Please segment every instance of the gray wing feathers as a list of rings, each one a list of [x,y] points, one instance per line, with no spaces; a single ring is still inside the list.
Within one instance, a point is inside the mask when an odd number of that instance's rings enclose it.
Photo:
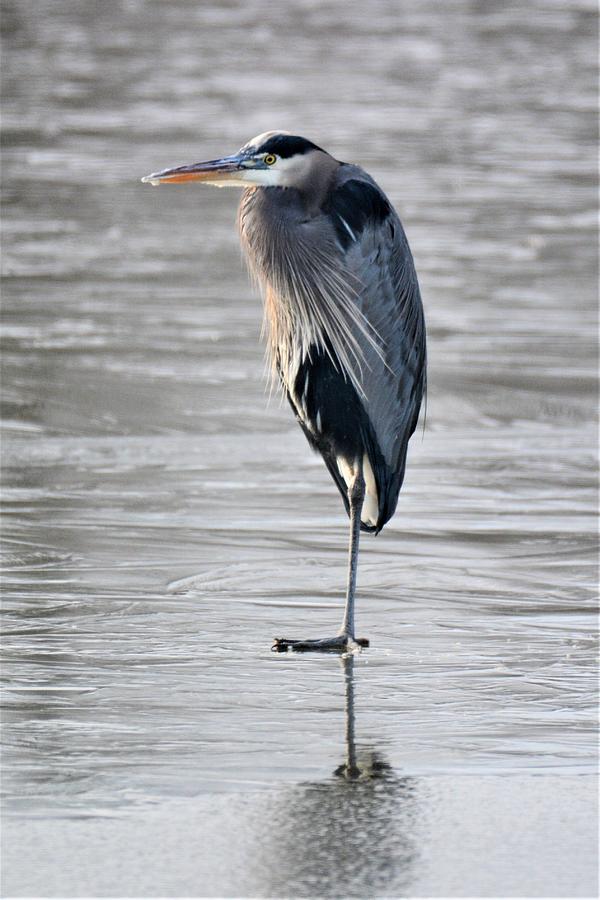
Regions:
[[[375,333],[381,352],[377,353],[370,344],[362,343],[365,360],[362,382],[364,394],[363,404],[376,435],[383,457],[393,471],[402,466],[408,439],[415,429],[425,384],[425,326],[419,289],[411,253],[398,217],[392,212],[388,220],[373,226],[367,225],[346,258],[346,265],[351,267],[361,285],[356,302]]]
[[[384,205],[377,207],[374,216],[366,220],[363,227],[340,253],[343,257],[342,266],[350,272],[357,287],[355,302],[369,325],[377,346],[355,333],[364,357],[361,380],[363,392],[362,401],[386,463],[394,472],[403,469],[407,443],[416,426],[426,382],[426,341],[424,317],[417,277],[410,249],[399,218],[377,185],[366,173],[354,166],[344,166],[342,185],[350,179],[361,182],[376,190]]]

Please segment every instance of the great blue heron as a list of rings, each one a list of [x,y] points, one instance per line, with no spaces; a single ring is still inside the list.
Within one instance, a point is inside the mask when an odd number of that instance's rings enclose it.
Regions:
[[[335,637],[318,640],[275,639],[274,650],[347,650],[369,642],[355,637],[354,612],[360,530],[377,534],[394,513],[404,475],[408,441],[416,426],[426,381],[426,343],[424,317],[417,278],[410,249],[398,215],[374,180],[358,166],[339,162],[311,141],[285,132],[269,131],[253,139],[232,156],[163,170],[141,179],[152,184],[201,181],[220,186],[246,187],[239,207],[238,226],[249,269],[263,291],[268,348],[275,378],[280,381],[298,421],[312,448],[320,452],[341,494],[350,519],[350,545],[346,602],[341,629]]]

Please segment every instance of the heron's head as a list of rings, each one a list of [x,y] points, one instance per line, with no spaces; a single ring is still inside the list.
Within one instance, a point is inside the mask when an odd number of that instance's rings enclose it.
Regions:
[[[331,156],[309,140],[283,131],[270,131],[255,137],[241,148],[236,154],[218,159],[163,170],[144,177],[141,181],[156,185],[164,183],[177,183],[193,181],[205,182],[219,187],[230,186],[250,187],[255,186],[301,187],[322,171],[339,165]]]

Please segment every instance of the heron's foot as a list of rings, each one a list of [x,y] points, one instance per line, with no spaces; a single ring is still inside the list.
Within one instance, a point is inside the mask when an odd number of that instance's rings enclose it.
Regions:
[[[271,649],[275,652],[284,652],[291,650],[298,652],[336,652],[341,653],[348,652],[352,652],[361,648],[369,646],[369,640],[365,638],[353,638],[348,635],[344,634],[331,638],[308,640],[298,640],[282,638],[275,638]]]

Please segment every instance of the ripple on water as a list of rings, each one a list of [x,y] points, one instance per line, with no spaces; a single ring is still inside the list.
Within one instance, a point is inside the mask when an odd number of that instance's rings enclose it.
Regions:
[[[454,4],[377,2],[371,11],[303,0],[290,6],[252,0],[235,10],[215,4],[59,4],[43,1],[6,10],[3,412],[5,753],[2,761],[7,814],[43,822],[52,815],[52,863],[23,867],[23,831],[17,891],[38,895],[56,874],[56,896],[82,893],[73,858],[102,895],[122,893],[95,871],[109,843],[79,845],[88,825],[110,816],[110,836],[119,835],[118,857],[136,870],[130,850],[160,822],[160,840],[130,892],[135,893],[182,824],[197,843],[153,879],[179,896],[206,882],[223,894],[224,872],[245,873],[241,891],[282,893],[282,857],[307,897],[317,891],[432,896],[509,894],[515,870],[514,896],[595,894],[574,881],[596,851],[576,856],[591,834],[581,782],[566,775],[590,773],[596,760],[596,378],[595,131],[596,87],[591,3]],[[272,636],[330,635],[341,618],[347,523],[336,489],[276,395],[269,400],[259,339],[261,311],[238,261],[232,194],[146,189],[138,178],[161,167],[233,150],[268,124],[296,130],[299,125],[338,155],[364,163],[400,209],[415,255],[428,316],[429,391],[426,427],[414,436],[397,515],[378,538],[363,538],[357,624],[372,646],[350,661],[270,653]],[[214,841],[218,880],[191,877],[185,866],[210,859]],[[353,746],[367,776],[356,786],[341,777]],[[525,775],[561,774],[536,794]],[[31,850],[39,863],[50,831],[45,826]],[[426,860],[452,871],[436,882]],[[117,829],[131,815],[136,835]],[[63,840],[70,816],[79,831]],[[342,834],[343,860],[330,837]]]

